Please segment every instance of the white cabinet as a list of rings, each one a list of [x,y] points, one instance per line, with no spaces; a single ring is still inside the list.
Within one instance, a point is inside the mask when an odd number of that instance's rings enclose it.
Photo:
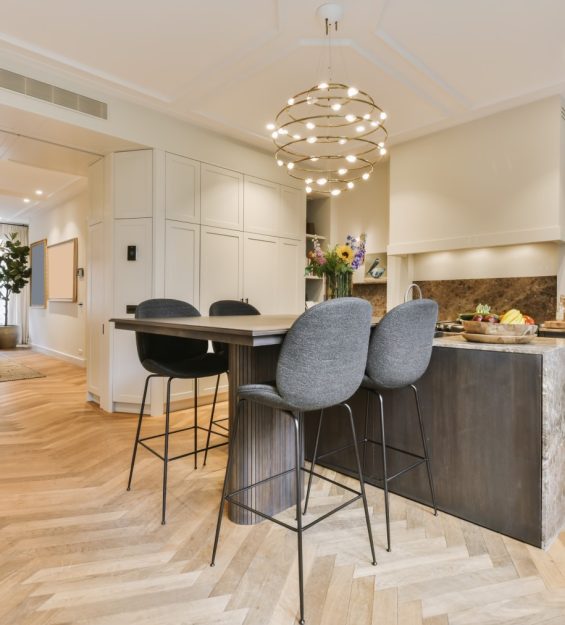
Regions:
[[[244,286],[243,293],[245,299],[263,314],[278,314],[279,310],[279,299],[281,292],[278,282],[279,266],[279,240],[274,237],[244,233]]]
[[[260,179],[255,178],[248,176],[244,176],[244,231],[275,236],[278,234],[279,220],[279,215],[281,204],[280,185]]]
[[[152,163],[153,150],[136,150],[138,151],[120,152],[113,155],[113,202],[115,218],[140,218],[152,216],[152,190],[153,186],[152,179],[153,168]]]
[[[278,231],[278,235],[284,238],[303,240],[304,236],[306,220],[306,197],[303,191],[289,187],[281,186],[281,204],[279,214]]]
[[[276,280],[280,296],[278,300],[277,312],[281,314],[297,314],[303,312],[305,307],[304,295],[305,289],[305,279],[304,275],[305,257],[305,242],[289,239],[279,239],[279,260],[277,278]]]
[[[87,293],[87,379],[88,391],[100,399],[101,391],[103,332],[103,325],[107,320],[104,314],[105,304],[105,283],[104,279],[105,263],[103,229],[103,223],[97,223],[90,226],[88,232],[88,243],[87,280],[88,284]]]
[[[165,297],[186,301],[199,308],[200,241],[200,226],[192,224],[166,220],[165,245]]]
[[[201,164],[201,217],[203,225],[239,230],[243,230],[243,174],[210,165]]]
[[[200,223],[200,163],[178,155],[167,153],[165,157],[165,210],[167,219],[195,223]]]
[[[210,304],[218,300],[227,299],[241,299],[243,295],[243,233],[231,230],[208,227],[203,225],[201,229],[201,259],[200,282],[200,310],[203,315],[207,315]]]
[[[152,219],[116,219],[114,223],[114,306],[113,314],[117,317],[126,317],[126,305],[135,305],[152,296]],[[113,336],[113,385],[112,398],[114,402],[137,403],[141,401],[144,380],[147,373],[139,364],[134,333],[116,330]],[[127,248],[131,245],[136,245],[136,260],[127,260]]]
[[[88,182],[89,200],[88,223],[91,225],[103,221],[104,211],[104,159],[101,158],[88,168]]]

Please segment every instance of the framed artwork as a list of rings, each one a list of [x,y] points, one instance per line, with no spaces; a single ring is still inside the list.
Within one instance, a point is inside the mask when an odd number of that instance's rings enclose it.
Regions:
[[[365,258],[365,279],[382,280],[387,279],[387,255],[385,251],[381,253],[375,253],[367,254]]]
[[[31,269],[30,290],[30,307],[45,308],[47,300],[47,260],[46,256],[47,244],[47,239],[43,239],[30,244],[30,265]]]
[[[47,291],[49,301],[76,302],[77,298],[77,284],[76,280],[77,266],[77,250],[78,240],[75,238],[56,244],[47,247]]]

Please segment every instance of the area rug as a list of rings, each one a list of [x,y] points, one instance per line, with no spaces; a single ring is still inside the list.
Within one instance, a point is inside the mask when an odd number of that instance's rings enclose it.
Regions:
[[[13,361],[11,361],[3,357],[0,357],[0,382],[11,381],[26,379],[45,377],[45,375],[37,371],[26,366]]]

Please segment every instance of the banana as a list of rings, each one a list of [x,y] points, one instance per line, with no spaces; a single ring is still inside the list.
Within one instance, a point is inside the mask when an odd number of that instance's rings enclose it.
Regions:
[[[523,324],[524,320],[523,316],[518,309],[511,309],[505,313],[500,319],[500,324]]]

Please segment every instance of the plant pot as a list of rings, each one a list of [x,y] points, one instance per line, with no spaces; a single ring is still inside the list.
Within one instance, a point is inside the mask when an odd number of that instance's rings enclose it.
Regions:
[[[16,348],[18,336],[18,325],[10,325],[4,326],[3,324],[0,328],[0,349],[12,349]]]

